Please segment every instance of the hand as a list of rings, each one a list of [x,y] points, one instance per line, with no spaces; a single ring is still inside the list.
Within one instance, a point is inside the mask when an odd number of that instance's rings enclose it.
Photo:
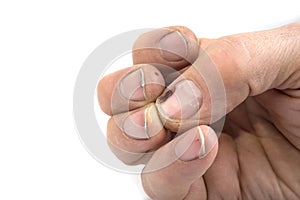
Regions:
[[[133,60],[135,65],[104,77],[99,83],[98,88],[99,103],[103,111],[112,116],[108,123],[108,140],[112,150],[120,160],[128,164],[146,164],[142,176],[143,186],[147,194],[154,199],[300,199],[300,22],[271,30],[234,35],[215,39],[197,39],[191,31],[184,27],[172,27],[152,31],[143,35],[136,41],[133,52]],[[222,118],[218,114],[225,104],[226,121],[219,139],[210,125]],[[226,102],[218,102],[214,92],[220,90],[219,85],[213,83],[218,74],[210,73],[216,68],[223,82]],[[171,72],[171,68],[179,71],[181,75]],[[179,136],[174,137],[175,132],[181,132]],[[166,69],[163,65],[171,67]]]

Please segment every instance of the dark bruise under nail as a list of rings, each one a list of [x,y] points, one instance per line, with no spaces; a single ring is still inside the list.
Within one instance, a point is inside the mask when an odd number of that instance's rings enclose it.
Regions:
[[[162,103],[166,101],[171,95],[172,97],[173,91],[169,90],[163,95],[164,96],[159,97],[159,102]]]

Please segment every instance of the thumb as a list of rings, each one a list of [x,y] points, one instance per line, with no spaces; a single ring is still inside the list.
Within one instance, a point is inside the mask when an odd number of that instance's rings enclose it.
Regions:
[[[193,128],[180,135],[167,144],[156,151],[148,162],[143,170],[142,177],[142,182],[146,193],[153,199],[207,199],[206,188],[202,176],[204,175],[213,162],[216,157],[218,149],[218,139],[216,134],[212,128],[202,125]]]
[[[166,123],[166,127],[174,131],[181,129],[185,130],[198,124],[209,124],[217,121],[231,111],[245,100],[248,96],[252,96],[260,94],[270,89],[296,89],[300,87],[299,79],[300,77],[300,23],[294,23],[286,26],[271,30],[234,35],[221,38],[208,46],[205,50],[201,50],[198,58],[192,66],[173,82],[157,100],[156,104],[162,119]]]

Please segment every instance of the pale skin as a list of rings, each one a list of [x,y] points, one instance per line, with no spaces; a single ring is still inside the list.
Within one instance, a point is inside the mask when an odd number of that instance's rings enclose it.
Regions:
[[[165,89],[162,85],[149,84],[143,94],[138,90],[134,93],[136,100],[129,103],[129,108],[123,103],[124,99],[116,99],[114,94],[119,86],[121,80],[126,74],[139,68],[139,63],[161,63],[182,72],[182,76],[178,78],[170,76],[165,71],[161,72],[165,77],[172,77],[167,82],[176,83],[182,77],[191,81],[201,90],[201,98],[199,112],[194,117],[200,116],[199,127],[202,132],[203,139],[196,132],[195,124],[188,124],[182,135],[174,138],[169,130],[176,131],[182,122],[169,117],[158,109],[151,112],[150,126],[159,127],[160,120],[164,121],[163,125],[155,135],[142,139],[128,136],[118,123],[123,121],[125,117],[118,121],[119,118],[112,118],[108,123],[108,141],[117,157],[124,162],[132,165],[142,163],[146,165],[142,178],[144,190],[151,199],[291,199],[300,199],[300,22],[270,30],[226,36],[216,39],[197,38],[190,30],[184,27],[168,27],[168,31],[178,31],[187,42],[187,52],[178,49],[173,50],[196,62],[196,67],[191,65],[179,56],[162,54],[159,49],[140,49],[133,52],[133,61],[135,65],[107,76],[100,81],[98,87],[98,96],[100,105],[103,111],[110,115],[119,116],[128,116],[141,111],[142,115],[136,114],[133,120],[142,126],[148,115],[143,115],[145,109],[154,106],[153,102],[163,94]],[[211,116],[210,110],[211,102],[207,87],[197,72],[197,61],[201,65],[210,66],[203,52],[213,61],[221,76],[225,86],[226,100],[226,117],[225,126],[218,140],[216,134],[209,139],[214,142],[211,146],[202,139],[207,140],[210,129],[208,120]],[[194,141],[176,160],[164,168],[147,172],[153,166],[160,160],[168,159],[176,154],[175,146],[188,134],[195,134]],[[156,47],[160,37],[167,33],[162,29],[141,37],[136,41],[134,49],[152,46]],[[144,66],[147,72],[142,76],[151,76],[158,75],[155,81],[160,82],[159,76],[153,67]],[[199,158],[199,153],[205,143],[207,152]],[[179,44],[168,48],[183,48]],[[195,41],[201,48],[194,45],[191,40]],[[144,152],[154,152],[144,156]],[[182,117],[175,114],[175,119]]]

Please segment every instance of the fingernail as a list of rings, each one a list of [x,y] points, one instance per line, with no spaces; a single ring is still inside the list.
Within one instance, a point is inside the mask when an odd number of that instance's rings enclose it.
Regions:
[[[158,99],[158,106],[159,110],[171,118],[182,119],[188,118],[194,115],[200,108],[202,104],[202,97],[200,89],[191,81],[189,80],[183,80],[175,85],[174,89],[168,91]]]
[[[154,105],[151,105],[146,108],[138,111],[134,113],[129,114],[125,120],[124,119],[123,128],[124,133],[128,135],[130,137],[136,139],[149,139],[149,138],[154,136],[160,132],[163,128],[163,126],[160,121],[156,110]]]
[[[175,147],[175,153],[176,155],[180,160],[187,161],[193,160],[198,158],[202,158],[206,156],[213,148],[216,145],[217,141],[217,137],[213,130],[210,127],[207,131],[205,135],[202,130],[199,126],[198,126],[186,132],[183,138],[179,141],[178,142]]]
[[[128,74],[121,80],[120,85],[120,91],[122,95],[123,96],[127,99],[135,101],[141,101],[145,100],[146,96],[145,95],[145,88],[144,90],[145,85],[145,81],[144,72],[142,68],[138,68],[140,69],[133,71]]]
[[[208,127],[206,134],[204,134],[202,129],[198,126],[197,128],[197,132],[199,135],[201,146],[199,153],[199,157],[200,159],[206,156],[214,147],[217,143],[218,141],[218,137],[214,130],[212,128]]]
[[[159,43],[159,47],[161,52],[161,56],[166,60],[171,61],[177,61],[181,60],[187,56],[187,43],[183,35],[178,31],[174,31],[166,35],[161,39]]]

